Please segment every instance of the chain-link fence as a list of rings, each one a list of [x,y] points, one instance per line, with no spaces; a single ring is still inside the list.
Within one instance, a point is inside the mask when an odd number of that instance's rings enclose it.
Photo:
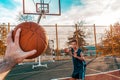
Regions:
[[[60,25],[54,24],[56,25],[42,25],[45,29],[47,33],[49,40],[49,45],[50,51],[45,53],[44,56],[41,56],[41,60],[53,60],[54,57],[56,60],[61,59],[64,61],[57,61],[51,64],[51,63],[48,64],[49,68],[47,68],[45,71],[40,66],[39,70],[43,70],[44,72],[44,75],[46,70],[46,75],[48,72],[47,69],[49,69],[48,70],[53,69],[53,67],[58,67],[53,71],[51,70],[51,73],[49,74],[53,74],[50,77],[52,76],[58,78],[68,76],[72,73],[69,73],[72,72],[72,62],[73,61],[69,60],[65,62],[64,60],[67,59],[71,59],[71,57],[70,56],[65,54],[62,50],[68,46],[67,42],[69,41],[68,39],[74,35],[77,30],[80,30],[84,32],[84,36],[85,43],[83,47],[85,48],[84,51],[84,55],[87,56],[86,60],[87,64],[87,68],[86,73],[88,78],[92,77],[89,75],[94,74],[102,74],[106,75],[107,73],[103,73],[107,71],[117,70],[118,73],[120,68],[120,58],[117,56],[111,56],[111,54],[117,55],[115,54],[119,52],[119,40],[120,42],[119,36],[120,38],[119,34],[116,33],[119,29],[117,28],[116,32],[113,26],[108,26],[88,25],[81,25],[83,26],[77,25]],[[25,65],[22,67],[21,66],[17,66],[16,71],[18,68],[22,68],[23,70],[17,74],[11,73],[12,74],[12,78],[11,75],[7,78],[11,79],[10,78],[18,79],[18,76],[15,75],[26,73],[29,74],[34,74],[32,71],[33,71],[33,69],[31,69],[31,65],[29,64],[30,65]],[[9,31],[9,27],[11,31],[12,30],[14,29],[16,25],[5,25],[5,29],[1,28],[0,29],[0,40],[3,41],[2,38],[4,37],[6,40],[7,34],[3,31],[6,29],[8,33]],[[109,76],[119,79],[119,72],[117,77],[117,73],[114,73],[114,75],[107,75],[108,76],[104,78],[106,79],[110,77]],[[49,76],[50,75],[44,76],[43,75],[43,79],[47,78],[48,80]],[[25,70],[28,69],[28,67],[23,67],[25,66],[30,66],[30,70],[28,71]],[[35,69],[34,70],[35,74],[36,74],[35,70],[36,71],[38,71],[38,69]],[[2,31],[3,33],[5,36],[2,36]],[[106,55],[108,56],[103,57],[101,56]],[[38,74],[40,74],[43,72],[39,72]],[[63,74],[61,75],[58,73],[62,73]],[[97,58],[94,56],[98,56]],[[29,77],[32,78],[33,76]],[[38,78],[39,76],[35,77]],[[1,46],[0,49],[2,49]],[[63,75],[64,72],[65,75]],[[96,76],[95,80],[97,78]],[[117,32],[119,33],[119,31]],[[1,50],[0,52],[2,52]],[[68,67],[69,64],[69,68]],[[67,70],[69,69],[69,71]],[[78,36],[79,38],[79,35]],[[5,43],[4,44],[5,46]]]
[[[68,39],[74,35],[77,30],[83,31],[84,33],[83,38],[85,41],[85,43],[83,47],[85,48],[84,53],[87,56],[101,56],[99,55],[104,54],[106,55],[110,53],[115,53],[115,49],[112,41],[114,40],[108,37],[113,37],[109,34],[112,34],[113,30],[111,33],[111,27],[109,26],[99,26],[94,24],[92,25],[76,25],[78,24],[72,25],[60,25],[54,24],[56,25],[42,25],[45,29],[47,33],[49,40],[49,46],[51,50],[50,52],[46,52],[46,54],[48,53],[52,55],[53,55],[54,52],[56,56],[66,55],[65,54],[63,50],[64,48],[68,47],[68,41],[69,41]],[[6,43],[2,40],[3,36],[5,40],[6,38],[6,36],[9,31],[14,29],[16,25],[12,25],[8,24],[9,25],[3,24],[7,27],[5,28],[7,32],[4,31],[4,29],[0,28],[0,31],[4,34],[0,33],[0,37],[3,42]],[[81,35],[79,34],[77,35],[81,37]],[[4,36],[2,35],[5,34]],[[117,45],[119,45],[118,43]],[[107,44],[108,43],[110,44]]]

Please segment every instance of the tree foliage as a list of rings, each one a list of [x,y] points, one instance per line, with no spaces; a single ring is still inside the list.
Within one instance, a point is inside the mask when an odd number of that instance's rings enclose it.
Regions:
[[[5,53],[6,47],[4,43],[2,43],[4,42],[0,40],[0,55],[4,55]]]
[[[79,21],[81,22],[76,24],[76,29],[73,34],[74,35],[68,38],[69,43],[71,40],[75,40],[75,38],[78,42],[78,47],[80,47],[84,49],[82,50],[86,49],[82,46],[85,46],[87,44],[85,40],[85,36],[86,38],[85,33],[83,23],[83,21]]]
[[[19,13],[19,15],[17,17],[17,21],[22,22],[24,22],[35,21],[34,16],[27,14],[23,14]]]
[[[106,31],[105,36],[103,40],[101,42],[102,45],[98,45],[97,50],[98,48],[98,51],[102,53],[104,55],[117,55],[118,56],[119,55],[120,57],[120,24],[119,23],[115,23],[112,27],[111,25],[111,29]]]

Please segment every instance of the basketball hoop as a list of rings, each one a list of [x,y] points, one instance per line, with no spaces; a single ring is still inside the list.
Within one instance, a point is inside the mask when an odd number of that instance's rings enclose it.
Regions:
[[[28,14],[39,15],[37,23],[39,23],[41,19],[41,18],[45,19],[47,15],[54,16],[60,16],[61,14],[61,9],[60,0],[23,0],[23,14]]]
[[[49,5],[45,3],[44,4],[44,0],[40,0],[40,3],[36,3],[36,9],[37,7],[36,13],[37,11],[39,15],[40,14],[38,18],[38,22],[36,23],[39,23],[42,17],[44,20],[46,17],[46,13],[50,12],[49,11]]]

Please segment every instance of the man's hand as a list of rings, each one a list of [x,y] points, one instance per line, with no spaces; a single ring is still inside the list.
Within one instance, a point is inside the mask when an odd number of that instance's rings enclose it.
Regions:
[[[12,35],[12,31],[8,34],[7,43],[7,47],[5,55],[5,60],[7,60],[11,59],[15,62],[13,63],[17,63],[16,64],[21,62],[26,58],[29,56],[30,56],[36,53],[36,50],[28,51],[30,52],[25,52],[21,49],[19,44],[19,40],[21,29],[18,29],[15,36],[14,42],[13,43]]]
[[[8,34],[7,41],[7,48],[5,53],[4,60],[0,62],[0,80],[3,80],[4,78],[8,73],[16,64],[21,62],[26,58],[30,56],[31,56],[36,53],[36,50],[32,50],[32,51],[25,52],[21,49],[19,44],[19,40],[21,29],[18,29],[15,36],[14,42],[13,43],[12,35],[12,31]]]

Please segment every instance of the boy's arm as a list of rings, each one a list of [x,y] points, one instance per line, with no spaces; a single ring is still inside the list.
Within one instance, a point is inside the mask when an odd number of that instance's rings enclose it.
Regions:
[[[72,51],[70,51],[69,54],[71,56],[73,56]]]
[[[81,51],[80,56],[77,56],[77,52],[76,54],[75,52],[73,56],[78,59],[84,61],[85,59],[82,52]]]
[[[65,48],[64,52],[65,52],[71,56],[73,56],[72,53],[72,49],[70,48]]]

